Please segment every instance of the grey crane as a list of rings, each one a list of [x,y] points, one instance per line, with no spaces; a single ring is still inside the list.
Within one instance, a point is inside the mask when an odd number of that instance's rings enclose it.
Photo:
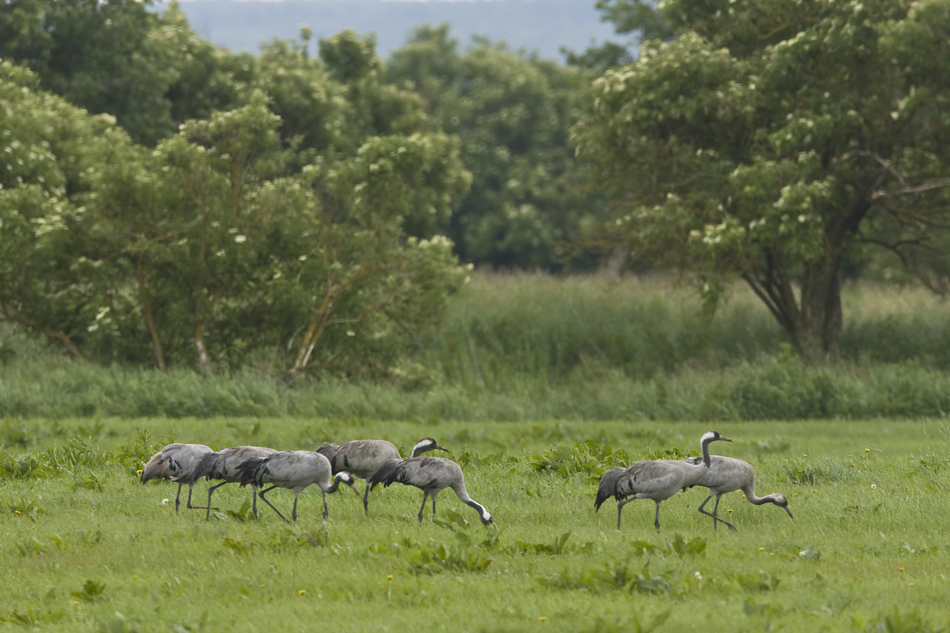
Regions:
[[[329,444],[320,447],[316,450],[330,461],[333,473],[345,471],[360,479],[368,480],[363,498],[364,510],[368,516],[368,495],[370,491],[369,478],[385,464],[392,461],[403,461],[398,448],[390,442],[383,440],[352,440],[339,445]],[[427,437],[418,441],[412,449],[411,458],[418,457],[428,451],[436,450],[449,451],[437,443],[433,438]]]
[[[214,451],[210,447],[198,444],[190,444],[174,443],[165,446],[148,461],[143,468],[140,480],[143,485],[153,479],[167,479],[179,484],[175,502],[176,514],[179,510],[181,489],[182,485],[188,485],[189,491],[186,507],[190,509],[205,509],[205,507],[191,506],[191,500],[193,488],[200,476],[196,474],[198,466],[203,456]]]
[[[436,512],[436,499],[439,493],[446,488],[451,488],[462,502],[477,510],[483,524],[487,526],[493,523],[492,516],[483,506],[471,499],[466,489],[463,472],[457,463],[447,459],[436,457],[416,457],[401,461],[390,461],[373,474],[366,484],[372,488],[381,483],[386,487],[395,482],[420,488],[424,492],[423,501],[417,519],[422,522],[424,509],[427,499],[432,498],[433,517]]]
[[[781,493],[773,493],[760,498],[755,495],[755,475],[753,467],[749,463],[736,458],[720,456],[712,456],[709,469],[702,479],[694,485],[705,487],[709,489],[709,494],[699,507],[697,511],[713,518],[714,531],[717,526],[717,522],[722,522],[735,531],[734,525],[718,517],[718,507],[722,495],[731,492],[741,489],[749,502],[755,505],[773,504],[784,509],[790,517],[794,518],[789,508],[787,499]],[[716,503],[712,514],[704,510],[706,504],[714,495],[716,496]],[[689,463],[698,463],[700,458],[689,458]]]
[[[213,492],[218,488],[229,483],[239,483],[241,480],[238,466],[249,459],[267,457],[277,452],[275,449],[253,446],[241,446],[226,448],[216,452],[205,454],[198,465],[197,472],[198,477],[205,477],[210,480],[221,480],[223,482],[209,487],[206,520],[210,518],[211,500]],[[258,486],[251,482],[252,494],[252,506],[254,517],[258,518],[256,501]]]
[[[341,482],[358,493],[353,485],[354,479],[348,472],[341,472],[332,477],[330,463],[323,455],[310,451],[284,451],[275,453],[267,457],[250,458],[237,466],[241,485],[255,485],[262,488],[265,484],[273,484],[268,488],[259,491],[260,498],[272,508],[283,520],[288,521],[265,497],[266,492],[278,487],[293,490],[295,495],[292,515],[293,521],[297,520],[297,503],[302,490],[315,483],[321,488],[324,508],[323,517],[327,519],[328,513],[326,495],[335,493]]]
[[[595,501],[595,512],[612,495],[618,502],[618,531],[620,527],[622,509],[628,503],[637,499],[653,499],[656,504],[655,528],[660,531],[659,512],[661,503],[686,487],[694,485],[704,477],[709,470],[710,460],[708,445],[714,441],[733,441],[714,431],[709,431],[702,436],[701,443],[703,454],[703,462],[697,465],[683,461],[661,460],[638,462],[626,468],[615,468],[607,471],[601,477]]]

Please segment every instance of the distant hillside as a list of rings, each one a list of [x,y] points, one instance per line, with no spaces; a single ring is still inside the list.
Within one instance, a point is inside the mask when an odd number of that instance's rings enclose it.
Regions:
[[[200,0],[182,2],[181,7],[199,35],[217,44],[236,50],[257,51],[261,41],[297,37],[302,25],[311,26],[315,38],[330,36],[349,27],[361,33],[376,31],[379,53],[383,58],[406,42],[407,34],[416,25],[449,23],[453,34],[464,47],[470,43],[472,35],[485,35],[494,42],[505,41],[512,48],[538,52],[542,57],[560,60],[559,47],[581,51],[594,40],[601,41],[613,35],[611,26],[601,22],[593,0],[481,0],[455,1],[311,0],[267,1]]]

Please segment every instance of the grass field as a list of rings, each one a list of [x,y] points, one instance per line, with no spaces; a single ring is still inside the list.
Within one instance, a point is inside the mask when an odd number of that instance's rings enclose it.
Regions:
[[[773,506],[754,507],[732,492],[719,508],[740,530],[714,532],[709,520],[695,512],[705,493],[695,488],[662,504],[660,535],[652,529],[653,504],[647,501],[628,504],[619,533],[612,499],[596,515],[592,509],[597,476],[606,467],[638,459],[694,453],[706,423],[561,422],[468,424],[452,422],[211,418],[209,419],[3,420],[0,424],[0,584],[0,630],[87,631],[430,631],[930,631],[950,623],[950,535],[946,521],[950,484],[950,425],[945,421],[897,421],[717,423],[715,428],[736,442],[713,444],[714,452],[741,457],[757,467],[759,495],[779,491],[788,496],[795,520]],[[206,523],[202,511],[173,512],[175,485],[165,482],[140,486],[134,473],[151,451],[171,439],[215,445],[261,444],[283,449],[313,448],[323,441],[383,436],[406,448],[425,435],[434,436],[464,468],[470,494],[492,512],[496,526],[488,528],[448,490],[439,497],[439,522],[415,523],[421,492],[398,485],[371,495],[369,519],[363,516],[361,501],[346,489],[329,498],[330,520],[320,520],[319,494],[310,489],[301,496],[299,523],[288,527],[266,506],[257,522],[240,513],[249,491],[226,485],[214,497],[221,509]],[[268,495],[280,508],[289,508],[290,492]],[[195,489],[199,500],[207,489],[203,481]]]
[[[64,356],[61,348],[0,323],[0,417],[47,418],[208,418],[219,416],[303,418],[441,419],[518,422],[552,420],[671,420],[855,419],[940,417],[950,411],[950,304],[919,288],[882,286],[867,282],[847,285],[843,296],[845,325],[837,355],[823,366],[804,366],[762,304],[741,286],[733,287],[729,303],[710,320],[703,317],[696,294],[662,279],[614,278],[603,276],[556,278],[540,275],[477,275],[466,289],[451,300],[444,323],[424,333],[394,366],[376,373],[348,375],[327,366],[288,385],[279,379],[282,369],[266,351],[242,369],[207,377],[184,365],[165,373],[149,368],[76,362]]]

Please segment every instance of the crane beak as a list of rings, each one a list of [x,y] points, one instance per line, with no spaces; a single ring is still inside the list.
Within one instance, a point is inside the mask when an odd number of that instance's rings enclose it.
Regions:
[[[722,436],[721,435],[718,439],[722,441],[733,442],[733,440],[729,438]]]
[[[443,447],[437,444],[434,447],[434,449],[438,449],[441,450],[445,452],[452,452],[448,449]]]
[[[783,507],[790,517],[790,518],[794,519],[794,517],[792,513],[788,507],[787,506]]]
[[[359,493],[357,489],[353,483],[348,483],[346,484],[359,498]]]

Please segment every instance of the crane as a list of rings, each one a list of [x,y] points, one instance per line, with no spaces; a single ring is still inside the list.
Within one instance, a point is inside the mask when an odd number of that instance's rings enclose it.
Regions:
[[[699,507],[697,511],[713,518],[714,531],[717,526],[717,522],[722,522],[735,531],[734,525],[718,517],[718,507],[722,495],[731,492],[741,489],[749,502],[755,505],[773,504],[784,509],[790,517],[794,518],[789,508],[787,499],[781,493],[773,493],[760,498],[755,495],[755,475],[753,467],[749,463],[736,458],[720,456],[712,456],[709,469],[702,479],[694,485],[705,487],[709,489],[709,494]],[[717,498],[712,515],[703,509],[714,494]],[[700,458],[689,458],[689,462],[698,463]]]
[[[330,461],[333,473],[345,471],[360,479],[367,480],[366,488],[363,498],[364,510],[368,516],[368,495],[370,491],[368,479],[385,464],[392,461],[403,461],[398,448],[390,442],[383,440],[352,440],[339,445],[326,444],[318,448],[317,452],[323,455]],[[434,450],[450,451],[439,445],[431,436],[418,441],[412,449],[411,458],[418,457],[426,452]]]
[[[451,488],[462,502],[478,511],[482,523],[487,526],[493,523],[492,516],[483,506],[471,499],[466,489],[463,472],[457,463],[447,459],[436,457],[416,457],[401,461],[391,461],[384,465],[368,480],[367,485],[372,488],[381,483],[386,487],[395,482],[416,487],[424,491],[423,501],[417,519],[422,522],[424,509],[427,499],[432,498],[433,517],[436,512],[436,499],[440,492],[446,488]]]
[[[213,492],[218,488],[229,483],[237,483],[241,482],[238,466],[249,459],[267,457],[277,452],[275,449],[253,446],[241,446],[227,448],[204,455],[197,468],[197,478],[204,477],[210,480],[221,480],[223,482],[209,487],[206,520],[210,518],[211,500]],[[255,483],[251,483],[252,493],[252,506],[254,517],[258,518],[256,501],[258,488]]]
[[[714,441],[733,441],[714,431],[709,431],[702,436],[701,443],[703,454],[703,462],[697,465],[683,461],[661,460],[638,462],[626,468],[614,468],[605,472],[601,477],[595,501],[595,512],[612,495],[618,502],[618,531],[620,527],[622,508],[628,503],[636,499],[654,499],[656,506],[655,528],[660,531],[659,516],[660,504],[684,488],[695,484],[702,479],[709,470],[710,460],[708,445]]]
[[[348,472],[341,472],[332,477],[330,462],[322,455],[314,451],[278,451],[267,457],[250,458],[239,464],[237,469],[241,485],[255,485],[262,488],[266,484],[273,484],[269,487],[260,491],[259,495],[283,520],[288,521],[266,498],[264,494],[277,487],[293,490],[295,495],[292,515],[293,521],[297,520],[297,503],[302,490],[315,483],[321,488],[324,508],[323,518],[329,517],[325,495],[335,493],[341,482],[358,493],[353,485],[354,479]]]
[[[191,506],[192,491],[195,484],[200,477],[197,473],[198,466],[202,458],[213,451],[210,447],[199,444],[193,444],[174,443],[165,446],[148,461],[143,468],[140,479],[143,485],[153,479],[167,479],[179,484],[175,502],[176,515],[179,510],[181,487],[188,484],[189,492],[186,507],[190,509],[206,509],[202,507]]]

